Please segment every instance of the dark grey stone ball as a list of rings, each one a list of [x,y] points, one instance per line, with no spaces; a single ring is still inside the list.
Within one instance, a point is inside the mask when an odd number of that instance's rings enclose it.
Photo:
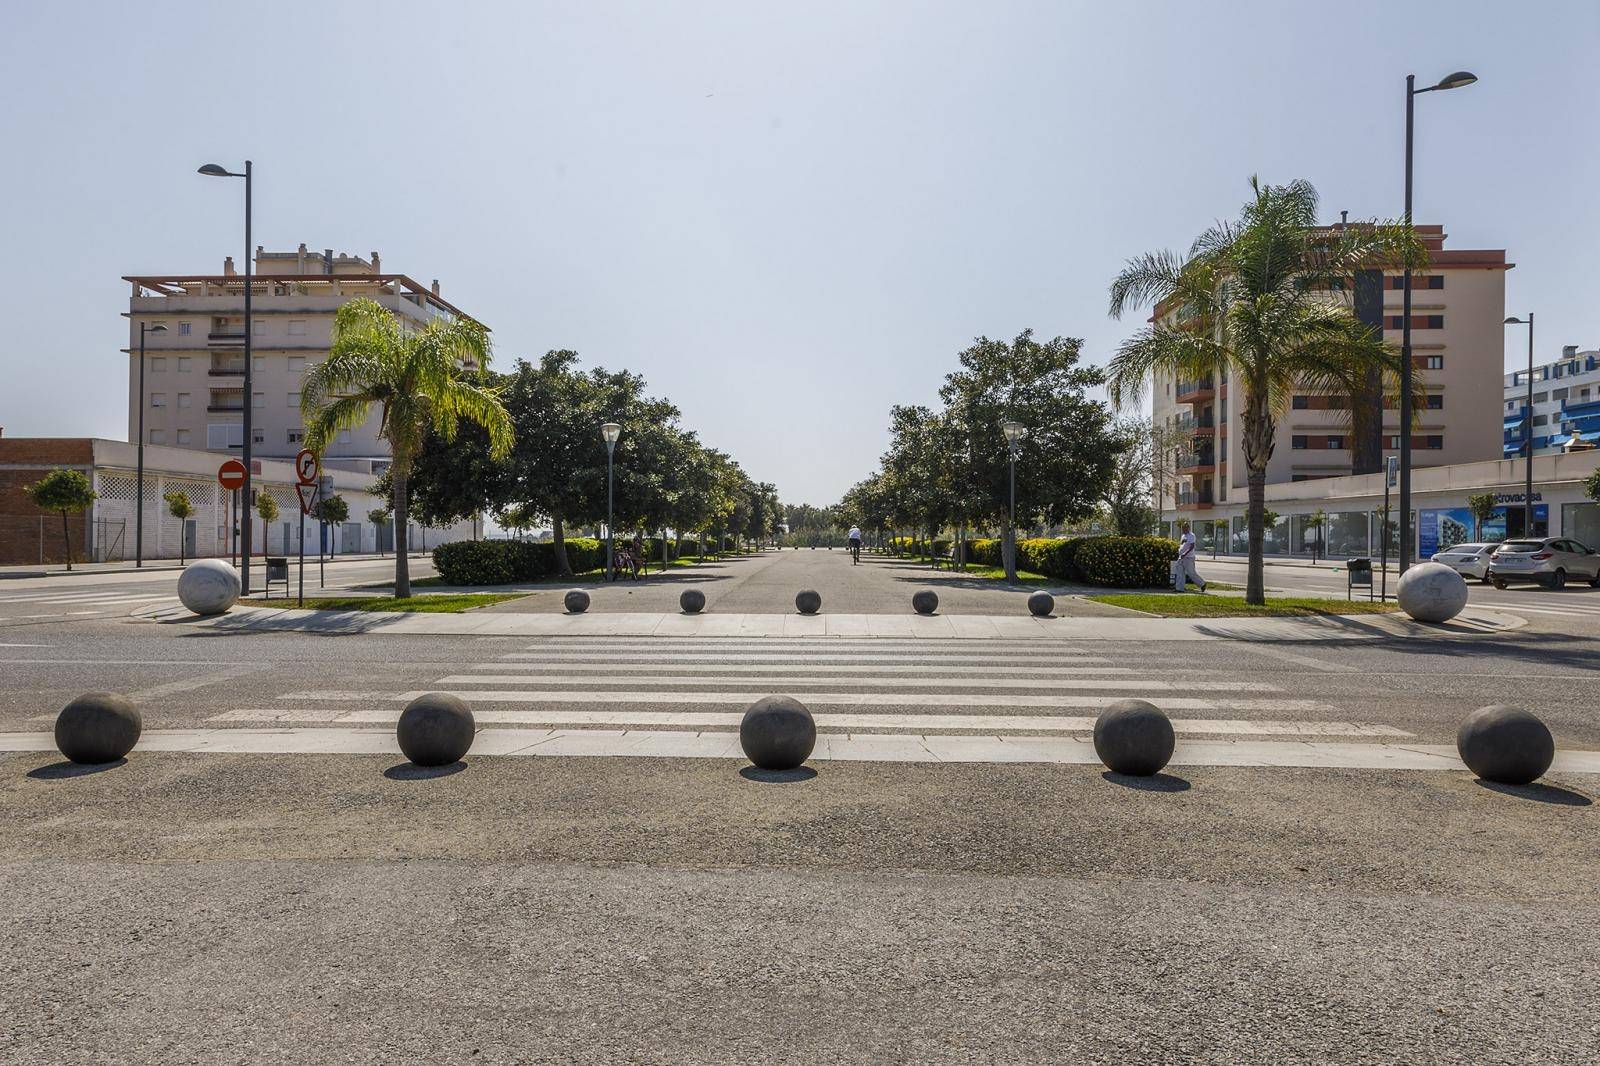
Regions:
[[[434,692],[423,694],[409,703],[401,714],[397,727],[397,738],[402,751],[416,766],[441,766],[457,762],[467,753],[474,739],[475,723],[471,710],[463,700],[450,694]]]
[[[579,614],[586,612],[591,604],[590,596],[586,591],[579,589],[574,589],[567,592],[564,597],[564,604],[568,613]]]
[[[1041,591],[1030,595],[1027,602],[1030,613],[1038,617],[1046,617],[1052,614],[1054,606],[1054,598],[1048,593]]]
[[[814,750],[816,739],[816,726],[810,711],[795,699],[785,696],[768,696],[759,700],[747,710],[740,724],[741,748],[756,767],[766,770],[790,770],[802,765]]]
[[[1483,780],[1512,785],[1525,785],[1542,776],[1552,763],[1555,752],[1555,742],[1550,730],[1538,717],[1523,709],[1508,705],[1490,705],[1470,713],[1458,729],[1457,746],[1462,761]]]
[[[1168,717],[1158,708],[1149,702],[1137,699],[1124,699],[1116,702],[1096,719],[1093,736],[1094,747],[1099,758],[1111,771],[1134,776],[1150,776],[1161,770],[1171,758],[1175,745],[1174,730]]]
[[[706,602],[704,593],[696,589],[687,589],[680,596],[680,608],[684,613],[695,614],[703,610]]]
[[[807,589],[798,593],[795,599],[796,609],[803,614],[816,614],[820,609],[822,601],[820,594],[814,590]]]
[[[930,589],[923,589],[913,594],[912,605],[917,614],[930,615],[937,611],[939,599],[937,593]]]
[[[115,762],[133,749],[142,731],[142,717],[130,700],[120,694],[97,692],[82,695],[70,702],[57,716],[54,732],[55,745],[68,760],[81,764],[101,764]]]

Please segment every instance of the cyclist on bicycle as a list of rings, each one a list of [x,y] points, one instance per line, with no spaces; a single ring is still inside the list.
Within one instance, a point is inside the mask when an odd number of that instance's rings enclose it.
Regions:
[[[847,534],[849,549],[852,555],[853,563],[858,565],[860,552],[862,545],[862,534],[859,527],[852,525]]]

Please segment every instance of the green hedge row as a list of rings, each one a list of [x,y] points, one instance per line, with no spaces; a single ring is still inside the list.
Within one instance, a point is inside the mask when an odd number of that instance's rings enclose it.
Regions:
[[[1075,550],[1074,564],[1090,583],[1109,587],[1130,588],[1162,587],[1170,582],[1170,563],[1177,558],[1178,546],[1173,540],[1161,537],[1102,536],[1082,539]]]
[[[434,567],[447,585],[468,586],[510,584],[537,580],[555,575],[557,570],[553,543],[512,540],[456,541],[442,545],[433,550]],[[567,538],[565,544],[568,561],[574,573],[583,573],[604,565],[603,543],[593,538]]]

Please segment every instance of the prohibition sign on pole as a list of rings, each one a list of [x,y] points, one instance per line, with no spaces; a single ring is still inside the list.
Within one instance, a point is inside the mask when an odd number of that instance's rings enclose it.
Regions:
[[[320,464],[315,453],[308,449],[301,449],[296,456],[295,463],[298,480],[301,484],[314,484],[317,480],[320,469]]]
[[[246,479],[247,471],[243,463],[235,459],[228,459],[219,468],[217,477],[220,485],[225,489],[232,491],[242,488]]]

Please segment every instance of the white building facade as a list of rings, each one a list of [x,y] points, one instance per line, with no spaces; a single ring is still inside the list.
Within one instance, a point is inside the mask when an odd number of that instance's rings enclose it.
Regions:
[[[1564,347],[1562,359],[1534,367],[1532,377],[1532,436],[1535,455],[1551,454],[1570,449],[1600,445],[1600,350],[1580,350],[1576,344]],[[1508,458],[1525,454],[1529,375],[1524,369],[1504,375],[1503,455]]]

